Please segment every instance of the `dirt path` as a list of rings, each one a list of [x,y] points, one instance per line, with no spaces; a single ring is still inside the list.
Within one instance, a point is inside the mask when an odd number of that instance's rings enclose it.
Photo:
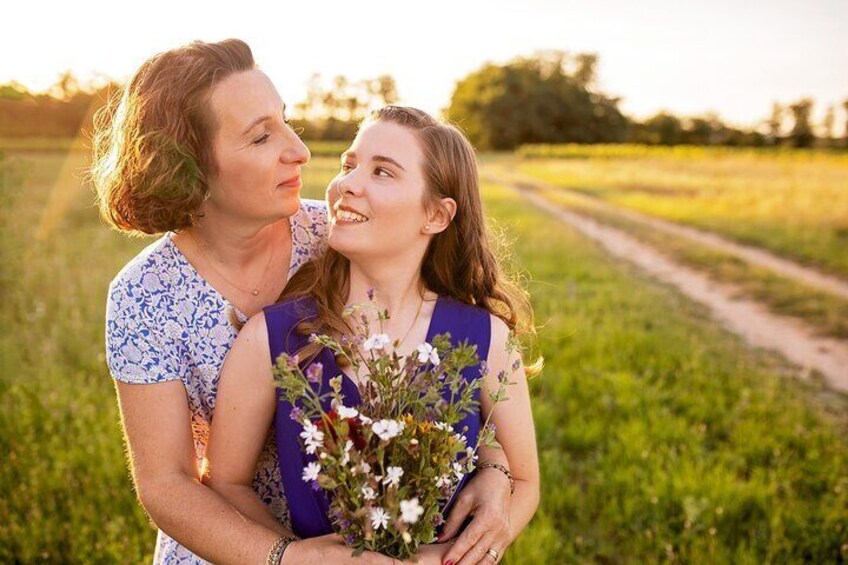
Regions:
[[[676,288],[683,294],[707,307],[715,318],[727,328],[753,346],[775,351],[800,367],[817,371],[822,374],[831,388],[848,393],[848,344],[829,338],[817,337],[810,328],[796,320],[773,314],[758,302],[737,297],[741,292],[733,285],[716,283],[700,272],[680,265],[668,259],[654,248],[640,242],[623,231],[606,226],[590,218],[577,214],[549,201],[534,191],[520,185],[511,184],[513,188],[520,191],[527,199],[588,237],[602,244],[612,256],[632,262],[655,278]]]
[[[791,260],[783,258],[757,247],[737,243],[713,233],[655,218],[611,204],[576,191],[523,178],[512,177],[512,184],[529,188],[546,190],[550,189],[567,192],[569,196],[601,210],[607,211],[626,219],[662,232],[695,242],[706,247],[723,253],[741,258],[750,263],[770,270],[775,273],[839,297],[848,300],[848,282],[833,276],[799,264]]]

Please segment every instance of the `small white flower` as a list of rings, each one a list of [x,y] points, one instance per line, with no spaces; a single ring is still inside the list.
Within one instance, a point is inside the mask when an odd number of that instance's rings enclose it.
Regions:
[[[449,474],[445,474],[435,478],[437,488],[442,488],[446,486],[451,486],[451,479]]]
[[[458,442],[463,444],[467,444],[467,439],[464,435],[457,433],[455,433],[453,437]]]
[[[317,428],[313,423],[308,420],[304,420],[303,425],[303,430],[299,436],[305,440],[306,450],[307,454],[314,454],[317,448],[321,446],[324,440],[324,433]]]
[[[361,490],[363,496],[365,500],[374,500],[376,497],[376,493],[374,489],[368,485],[364,485]]]
[[[350,460],[350,451],[354,444],[352,440],[348,439],[345,444],[343,455],[341,461],[341,465],[347,465]]]
[[[404,531],[402,534],[402,539],[408,544],[412,542],[412,538],[408,531]]]
[[[387,441],[397,436],[403,431],[405,424],[399,421],[388,419],[384,419],[373,423],[372,429],[382,440]]]
[[[383,508],[379,507],[373,507],[370,511],[370,515],[372,527],[376,530],[378,530],[381,528],[387,528],[388,523],[390,516]]]
[[[359,418],[362,423],[366,425],[371,425],[373,422],[373,420],[366,416],[360,413]]]
[[[442,422],[435,422],[434,425],[437,429],[444,431],[450,431],[451,427],[446,423]]]
[[[476,452],[475,454],[475,449],[468,447],[466,450],[466,454],[467,458],[471,465],[473,465],[478,460],[478,456]]]
[[[382,481],[384,485],[390,485],[396,487],[399,485],[400,478],[401,478],[404,472],[402,468],[397,466],[389,466],[386,470],[386,476]]]
[[[359,414],[358,410],[354,408],[347,407],[339,403],[335,408],[338,415],[341,418],[347,419],[354,418]]]
[[[434,366],[439,364],[440,360],[437,349],[427,342],[424,342],[417,347],[417,359],[419,363],[427,363],[428,361]]]
[[[424,512],[424,508],[419,503],[418,498],[413,498],[409,500],[404,500],[400,502],[401,517],[403,521],[409,524],[415,524]]]
[[[361,473],[366,474],[370,473],[371,469],[370,465],[368,463],[363,461],[357,468]]]
[[[391,341],[388,335],[384,334],[375,334],[368,337],[363,344],[363,348],[365,351],[374,350],[382,350],[385,346],[389,345]]]
[[[461,465],[457,462],[453,462],[452,465],[453,471],[457,481],[461,481],[464,476],[464,471]]]
[[[304,468],[302,477],[304,482],[310,482],[318,479],[319,473],[321,469],[321,465],[316,462],[311,462]]]

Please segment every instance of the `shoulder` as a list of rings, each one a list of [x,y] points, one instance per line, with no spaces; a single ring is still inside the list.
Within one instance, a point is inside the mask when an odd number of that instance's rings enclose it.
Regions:
[[[267,307],[263,311],[264,328],[267,333],[266,337],[270,346],[273,359],[280,353],[296,351],[308,343],[308,337],[297,333],[296,328],[299,323],[305,319],[314,318],[317,314],[316,307],[313,299],[308,297],[297,297],[288,299]]]
[[[265,307],[262,312],[264,320],[268,320],[282,316],[289,317],[297,317],[301,319],[305,316],[312,316],[316,315],[316,306],[314,300],[310,297],[291,297]]]
[[[491,349],[500,350],[506,350],[512,332],[506,323],[499,317],[493,314],[487,312],[490,321],[491,333]]]
[[[126,264],[113,279],[109,285],[110,295],[116,291],[137,289],[149,292],[160,292],[166,290],[173,282],[173,277],[177,262],[170,237],[165,235],[149,245]]]

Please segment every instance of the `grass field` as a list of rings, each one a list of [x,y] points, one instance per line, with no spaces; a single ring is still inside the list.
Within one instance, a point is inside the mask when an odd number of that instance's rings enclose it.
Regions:
[[[541,328],[540,347],[547,361],[545,373],[531,384],[543,475],[543,499],[536,519],[506,556],[507,563],[832,562],[848,559],[848,449],[845,399],[790,379],[792,371],[774,357],[750,352],[707,319],[703,311],[667,289],[608,259],[598,248],[496,185],[485,185],[485,201],[497,227],[511,237],[516,265],[527,272]],[[0,165],[0,293],[4,306],[0,312],[0,444],[5,460],[0,469],[0,561],[138,562],[150,559],[155,534],[135,500],[125,466],[116,406],[103,355],[103,319],[107,284],[123,264],[150,241],[127,239],[102,227],[92,206],[93,196],[78,180],[85,153],[27,153],[19,159],[10,151],[15,174],[4,174],[9,162]],[[305,173],[306,196],[319,196],[337,166],[334,158],[316,158]]]
[[[848,278],[848,176],[848,152],[677,147],[677,148],[626,146],[578,146],[526,147],[513,165],[521,173],[648,214],[720,233],[742,242],[753,244]]]

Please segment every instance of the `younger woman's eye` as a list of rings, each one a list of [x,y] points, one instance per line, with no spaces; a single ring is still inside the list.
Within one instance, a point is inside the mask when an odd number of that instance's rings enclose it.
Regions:
[[[261,136],[255,139],[254,138],[253,144],[258,145],[262,144],[270,137],[270,133],[266,133]]]
[[[377,167],[374,171],[374,172],[376,176],[387,177],[392,177],[392,176],[391,172],[387,169],[382,167]]]
[[[353,167],[353,165],[349,163],[345,162],[343,163],[342,163],[340,168],[341,168],[342,171],[346,172],[350,171]]]

